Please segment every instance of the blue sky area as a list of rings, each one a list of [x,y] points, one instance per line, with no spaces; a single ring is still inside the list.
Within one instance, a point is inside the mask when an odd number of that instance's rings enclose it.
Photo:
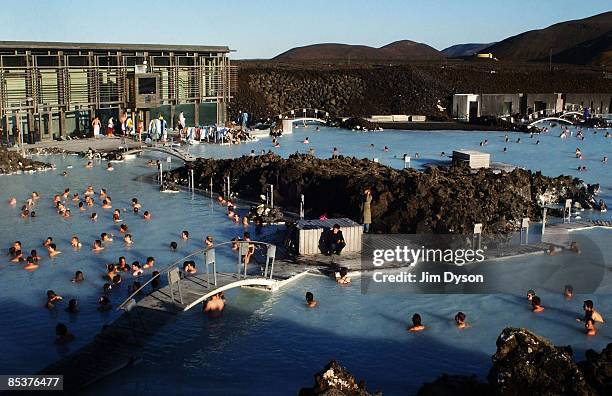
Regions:
[[[321,0],[297,1],[269,0],[234,1],[182,0],[118,1],[114,0],[92,1],[55,0],[51,1],[23,0],[4,4],[2,8],[2,22],[0,26],[0,40],[196,44],[227,45],[237,51],[232,57],[239,59],[272,57],[292,47],[324,42],[333,42],[379,46],[398,40],[407,39],[425,43],[439,49],[460,43],[497,41],[527,30],[542,28],[558,22],[581,18],[612,10],[611,2],[596,0],[581,1],[567,0],[516,0],[512,1],[476,0],[403,1]]]

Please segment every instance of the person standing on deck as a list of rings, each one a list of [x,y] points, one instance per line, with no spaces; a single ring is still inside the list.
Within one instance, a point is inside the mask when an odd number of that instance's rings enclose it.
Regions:
[[[184,114],[185,113],[181,111],[178,117],[178,123],[177,121],[179,133],[180,132],[181,134],[186,126],[186,120]]]
[[[101,124],[100,120],[97,116],[92,120],[93,134],[94,138],[98,138],[100,136]]]
[[[362,204],[362,219],[364,227],[364,232],[368,233],[370,228],[371,220],[371,207],[372,197],[371,190],[368,186],[364,191],[364,194]]]
[[[113,117],[110,117],[107,124],[107,136],[110,137],[114,136],[114,124]]]

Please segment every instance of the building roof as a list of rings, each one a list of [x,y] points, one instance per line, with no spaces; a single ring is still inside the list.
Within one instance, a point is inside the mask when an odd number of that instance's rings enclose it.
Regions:
[[[91,51],[98,52],[102,51],[151,52],[206,52],[229,53],[230,49],[226,46],[183,45],[159,44],[131,44],[109,43],[80,43],[58,42],[43,42],[21,41],[0,41],[0,52],[13,51],[24,51],[28,50],[33,51]]]

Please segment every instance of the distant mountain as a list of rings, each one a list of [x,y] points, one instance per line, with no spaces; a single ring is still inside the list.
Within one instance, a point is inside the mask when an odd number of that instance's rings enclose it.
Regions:
[[[427,45],[408,40],[401,40],[389,44],[379,48],[361,45],[354,45],[331,43],[315,44],[291,49],[273,58],[272,60],[293,62],[308,61],[353,61],[357,62],[362,61],[397,61],[430,60],[440,59],[445,58],[443,54],[435,49]]]
[[[441,53],[448,57],[448,58],[465,57],[471,56],[490,46],[495,43],[469,43],[467,44],[459,44],[451,46],[442,50]]]
[[[612,65],[612,30],[595,39],[584,42],[554,55],[553,56],[553,61],[559,63],[587,64],[600,65]]]
[[[496,58],[506,61],[536,61],[547,60],[552,48],[553,60],[558,61],[556,55],[561,55],[565,62],[574,63],[583,63],[583,57],[593,60],[598,58],[602,55],[598,51],[610,47],[609,34],[612,30],[612,12],[607,12],[587,18],[559,23],[543,29],[528,31],[501,41],[483,49],[482,52],[491,52]]]

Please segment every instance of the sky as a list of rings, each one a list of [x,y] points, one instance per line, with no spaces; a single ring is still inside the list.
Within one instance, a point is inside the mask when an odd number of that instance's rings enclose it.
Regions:
[[[147,0],[37,0],[0,0],[2,19],[0,26],[0,40],[92,42],[113,43],[154,43],[169,44],[226,45],[236,51],[231,58],[240,59],[270,58],[293,47],[325,42],[369,45],[379,47],[394,41],[407,39],[428,44],[439,50],[455,44],[472,42],[483,43],[498,41],[527,30],[538,29],[563,21],[582,18],[612,10],[611,1],[589,0],[419,0],[308,0],[304,1],[270,0]]]

